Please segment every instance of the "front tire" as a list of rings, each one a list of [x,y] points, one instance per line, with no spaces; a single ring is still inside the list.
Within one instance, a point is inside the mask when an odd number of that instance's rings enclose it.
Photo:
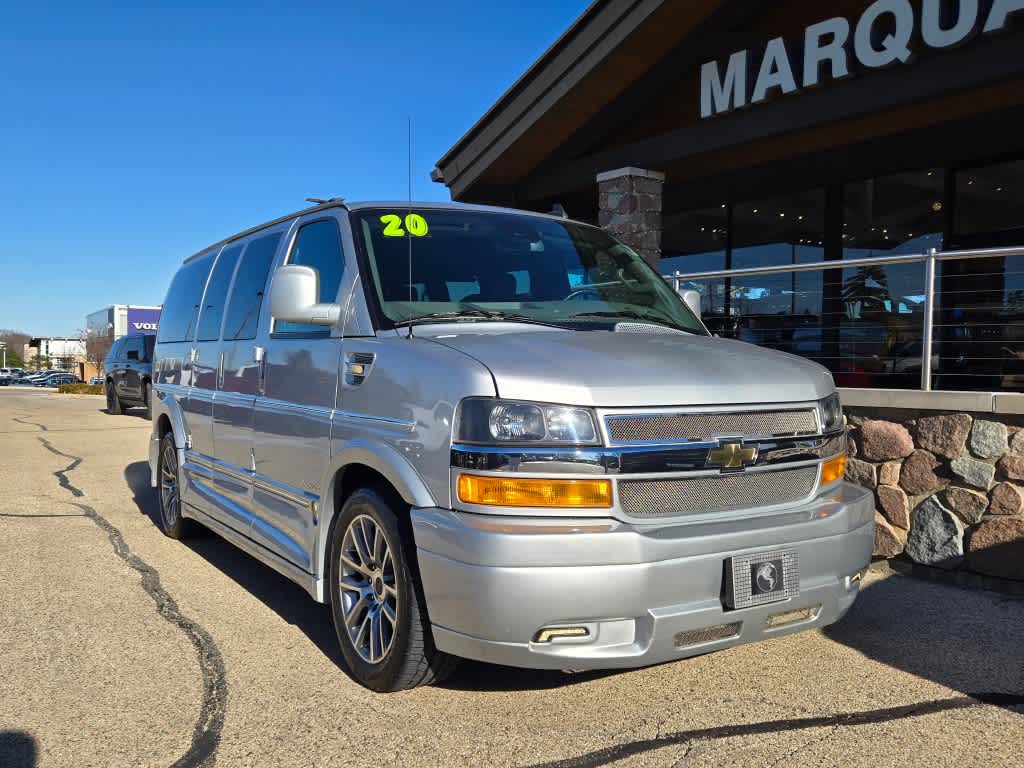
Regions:
[[[191,521],[181,515],[181,495],[180,474],[177,456],[177,449],[174,442],[173,433],[167,432],[161,440],[157,466],[159,511],[159,525],[164,534],[173,539],[182,539],[191,532]]]
[[[121,415],[123,412],[123,407],[117,395],[112,382],[108,382],[106,386],[106,393],[107,413],[113,415]]]
[[[342,654],[354,679],[366,687],[379,692],[392,692],[440,681],[454,670],[456,658],[435,649],[411,539],[411,530],[399,501],[377,489],[365,488],[356,491],[346,500],[331,536],[330,592],[333,621]]]

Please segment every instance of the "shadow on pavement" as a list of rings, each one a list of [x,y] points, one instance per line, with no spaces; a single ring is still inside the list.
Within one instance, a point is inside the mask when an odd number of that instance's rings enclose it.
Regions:
[[[0,730],[0,768],[33,768],[38,765],[38,752],[35,739],[28,732],[13,730]]]
[[[300,629],[318,648],[342,670],[347,669],[338,647],[329,608],[314,601],[302,588],[206,529],[201,529],[202,533],[180,542],[248,591],[286,621]],[[581,673],[570,675],[559,671],[523,670],[463,660],[454,674],[440,685],[454,690],[507,691],[547,689],[585,682],[614,672]],[[135,462],[125,467],[124,476],[137,508],[158,527],[159,512],[156,492],[149,484],[149,467],[147,462]]]
[[[143,406],[137,406],[124,404],[122,405],[123,411],[121,416],[125,416],[150,421]],[[105,415],[109,415],[113,418],[119,418],[108,413],[105,406],[96,410],[98,412]]]
[[[972,696],[980,692],[1008,694],[998,705],[1020,712],[1024,698],[1024,647],[1019,640],[1024,634],[1024,600],[981,590],[967,589],[901,575],[893,575],[869,584],[862,592],[849,613],[839,622],[824,629],[825,636],[860,652],[870,659]]]

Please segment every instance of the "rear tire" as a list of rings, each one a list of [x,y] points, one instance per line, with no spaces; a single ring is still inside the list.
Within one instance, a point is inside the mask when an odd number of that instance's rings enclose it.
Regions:
[[[350,673],[357,682],[374,691],[391,692],[439,682],[455,669],[457,659],[435,648],[416,563],[411,531],[403,504],[389,494],[373,487],[356,490],[346,501],[332,532],[329,570],[331,609],[338,641]]]
[[[106,386],[106,391],[107,413],[113,415],[121,415],[123,412],[123,407],[117,395],[112,382],[108,382]]]
[[[161,440],[157,466],[159,515],[158,522],[163,533],[172,539],[183,539],[192,532],[192,522],[181,515],[181,498],[180,469],[178,465],[177,452],[172,432],[167,432]]]
[[[143,405],[145,409],[145,415],[147,420],[152,420],[151,389],[149,382],[144,382],[142,388]]]

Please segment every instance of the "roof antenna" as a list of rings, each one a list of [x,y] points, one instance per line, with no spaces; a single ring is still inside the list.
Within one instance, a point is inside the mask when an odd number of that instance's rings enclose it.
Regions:
[[[411,115],[407,115],[407,152],[408,166],[407,170],[408,214],[412,215],[412,138]],[[408,301],[410,305],[410,314],[414,313],[411,307],[413,299],[413,269],[412,265],[413,255],[413,238],[408,229],[409,225],[406,223],[406,235],[408,243]],[[412,338],[412,322],[408,326],[407,338]],[[405,221],[409,221],[408,215]]]

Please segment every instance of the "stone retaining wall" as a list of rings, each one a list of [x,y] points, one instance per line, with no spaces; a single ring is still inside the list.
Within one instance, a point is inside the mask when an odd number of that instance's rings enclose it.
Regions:
[[[1024,580],[1024,417],[889,409],[846,408],[845,412],[850,431],[847,479],[874,491],[876,506],[875,555],[889,558],[903,555],[917,563],[947,569],[965,569],[993,577]]]

